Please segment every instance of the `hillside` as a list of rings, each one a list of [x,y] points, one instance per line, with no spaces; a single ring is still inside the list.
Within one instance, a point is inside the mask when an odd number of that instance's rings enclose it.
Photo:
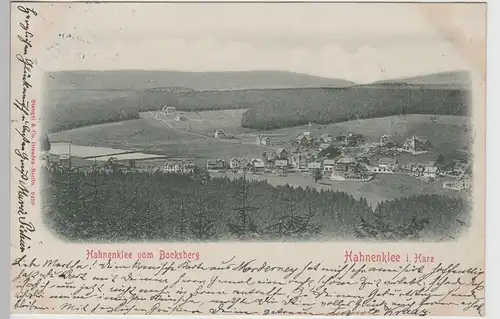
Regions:
[[[471,83],[470,82],[470,77],[469,72],[465,71],[455,71],[453,72],[444,72],[431,74],[412,77],[379,81],[372,83],[375,84],[398,85],[413,85],[441,87],[456,88],[469,88]]]
[[[44,108],[46,110],[44,124],[46,131],[55,132],[79,127],[138,118],[138,112],[158,110],[165,105],[172,106],[180,110],[190,111],[234,109],[249,109],[242,118],[242,125],[248,128],[265,130],[305,124],[312,122],[323,124],[340,122],[355,119],[407,114],[468,115],[468,89],[459,85],[466,83],[467,74],[462,72],[437,74],[406,79],[401,79],[365,85],[353,85],[346,87],[306,87],[316,81],[330,81],[330,84],[345,84],[350,82],[332,79],[324,79],[295,73],[270,71],[195,73],[159,71],[72,71],[70,72],[55,72],[50,75]],[[271,83],[283,85],[295,83],[304,87],[286,88],[244,89],[233,89],[239,85],[248,84],[256,85],[258,78],[262,80],[259,84]],[[218,90],[199,90],[203,83],[205,89],[209,86],[218,87],[225,85],[234,85]],[[169,77],[165,74],[174,74],[169,85],[163,85]],[[64,89],[62,84],[79,88]],[[219,82],[206,82],[210,79],[219,79]],[[137,76],[127,77],[128,72]],[[264,75],[271,75],[267,79]],[[230,75],[235,77],[232,81]]]
[[[326,78],[284,71],[250,71],[218,72],[192,72],[149,70],[118,70],[116,71],[67,71],[49,72],[47,82],[48,89],[97,89],[110,90],[115,89],[128,90],[147,89],[161,87],[177,87],[190,88],[196,90],[216,90],[239,89],[268,88],[313,87],[343,87],[355,84],[347,80]]]
[[[265,130],[302,125],[311,122],[319,124],[335,123],[358,119],[382,117],[394,115],[416,114],[457,115],[463,116],[468,115],[469,96],[467,91],[458,89],[438,89],[422,87],[416,88],[407,88],[403,86],[374,87],[367,86],[333,89],[321,88],[293,90],[267,90],[261,94],[262,102],[252,106],[248,111],[243,114],[242,127]]]

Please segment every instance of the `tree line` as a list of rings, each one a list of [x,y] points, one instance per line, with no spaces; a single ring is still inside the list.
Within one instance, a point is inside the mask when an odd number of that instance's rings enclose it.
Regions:
[[[381,87],[362,86],[343,88],[256,89],[248,90],[168,92],[160,91],[145,92],[141,91],[130,92],[126,94],[120,91],[103,94],[102,98],[82,98],[78,90],[68,90],[64,96],[59,98],[49,96],[47,103],[49,105],[45,123],[48,131],[53,132],[71,129],[84,126],[135,119],[139,118],[139,112],[160,110],[165,104],[182,111],[193,111],[239,109],[249,109],[243,115],[241,123],[243,127],[268,130],[312,123],[325,124],[341,122],[358,119],[407,114],[468,115],[468,91],[457,89],[385,85]]]
[[[265,95],[266,99],[260,103],[255,105],[243,114],[241,126],[249,128],[268,130],[307,124],[311,122],[319,124],[328,124],[360,119],[383,117],[396,115],[413,114],[456,115],[464,116],[468,115],[469,96],[467,90],[455,89],[437,89],[421,87],[412,87],[408,88],[403,86],[367,87],[360,86],[336,89],[318,88],[295,90],[282,90],[268,91]]]
[[[225,178],[212,178],[204,171],[198,171],[192,176],[174,174],[114,171],[108,172],[95,168],[87,172],[74,169],[45,170],[43,175],[45,180],[43,191],[45,220],[50,229],[66,240],[107,242],[149,240],[174,241],[267,240],[279,241],[329,239],[396,240],[434,240],[436,236],[457,231],[456,219],[465,220],[470,209],[464,200],[436,195],[423,195],[382,202],[374,210],[364,198],[358,199],[344,192],[285,186],[272,186],[265,181],[251,181],[243,177],[236,180]]]

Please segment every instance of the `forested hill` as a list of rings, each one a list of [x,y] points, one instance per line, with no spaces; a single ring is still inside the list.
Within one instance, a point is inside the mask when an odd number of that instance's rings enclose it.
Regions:
[[[242,123],[243,127],[266,130],[307,124],[311,122],[319,124],[335,123],[358,119],[381,117],[408,114],[426,114],[466,116],[469,112],[469,90],[420,86],[382,85],[380,86],[361,86],[337,89],[325,88],[292,90],[267,90],[260,95],[263,102],[253,105],[243,114]]]
[[[44,109],[46,113],[44,125],[48,131],[53,132],[91,125],[137,118],[139,112],[161,109],[165,104],[181,110],[190,111],[230,109],[250,109],[242,116],[242,126],[257,129],[272,129],[300,125],[312,122],[324,124],[366,118],[406,114],[468,115],[469,94],[467,73],[462,72],[430,75],[363,85],[357,85],[343,80],[327,79],[292,73],[271,71],[195,73],[157,71],[73,71],[50,73]],[[239,86],[287,86],[287,88],[273,88],[233,89]],[[128,72],[137,76],[126,77]],[[216,90],[206,88],[225,88]]]
[[[183,87],[198,90],[221,90],[267,88],[316,87],[342,87],[354,85],[354,83],[343,79],[327,78],[285,71],[243,71],[221,72],[191,72],[156,70],[132,70],[82,71],[68,71],[48,72],[47,77],[47,89],[76,89],[80,90],[93,89],[109,90],[116,89],[141,90],[159,87]]]
[[[442,88],[443,87],[459,89],[468,89],[471,85],[471,81],[469,72],[465,71],[456,71],[452,72],[444,72],[425,75],[403,78],[378,81],[371,84],[374,85],[381,84],[392,85],[407,86],[414,85],[425,86],[437,88],[438,87]]]

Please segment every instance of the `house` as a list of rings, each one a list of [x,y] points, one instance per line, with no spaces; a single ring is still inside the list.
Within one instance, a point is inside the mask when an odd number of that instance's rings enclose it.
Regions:
[[[472,180],[470,175],[468,174],[463,174],[458,178],[454,181],[448,181],[443,184],[443,188],[452,189],[461,191],[470,189],[472,186]]]
[[[361,172],[361,164],[357,162],[352,162],[348,165],[347,170],[347,172],[351,174],[356,174]]]
[[[330,134],[322,134],[319,139],[318,142],[318,143],[323,144],[331,144],[334,140],[333,136]]]
[[[324,172],[332,172],[334,170],[336,163],[336,161],[332,159],[325,159],[323,162],[322,167]]]
[[[403,150],[412,153],[423,153],[429,151],[432,147],[432,146],[429,140],[422,140],[417,137],[414,135],[410,138],[405,140],[402,147]]]
[[[460,175],[465,174],[465,173],[470,171],[471,165],[471,163],[469,162],[455,161],[453,168],[453,173],[456,175]]]
[[[320,170],[322,165],[320,162],[309,162],[307,165],[307,169],[310,170]]]
[[[459,177],[455,186],[459,189],[462,190],[466,190],[471,188],[472,184],[472,180],[470,174],[464,174]]]
[[[250,160],[252,170],[256,172],[261,172],[265,171],[265,164],[263,160],[261,159],[254,158]]]
[[[279,160],[280,159],[288,159],[289,154],[288,151],[283,148],[280,148],[276,150],[276,154]]]
[[[455,164],[449,157],[447,158],[446,158],[441,154],[440,153],[434,162],[434,165],[439,168],[440,171],[446,174],[453,174],[453,171]]]
[[[391,171],[395,171],[398,167],[398,163],[399,163],[397,159],[392,157],[383,157],[385,158],[380,158],[378,161],[378,167],[381,168]]]
[[[415,177],[423,177],[425,168],[423,165],[412,165],[411,170],[411,175]]]
[[[375,166],[370,166],[370,170],[375,173],[393,173],[397,170],[398,166],[398,160],[395,158],[387,157],[385,158],[380,158]],[[403,170],[407,171],[411,171],[411,166],[409,167],[404,167]]]
[[[348,170],[349,165],[356,162],[355,161],[353,158],[349,157],[342,157],[335,162],[335,167],[334,165],[333,171],[340,173],[343,172],[347,172]]]
[[[241,159],[235,158],[231,158],[229,162],[229,167],[234,170],[236,170],[242,168],[242,163],[243,163]]]
[[[295,168],[302,170],[307,168],[308,160],[307,162],[307,157],[301,154],[293,154],[290,159],[290,165]]]
[[[380,144],[384,145],[390,141],[392,141],[392,139],[390,135],[385,134],[380,137]]]
[[[216,159],[214,160],[207,160],[207,170],[210,171],[224,171],[226,168],[226,164],[224,160],[222,159]]]
[[[310,132],[304,132],[300,134],[299,134],[296,139],[295,141],[298,145],[306,147],[311,147],[315,145],[315,139]]]
[[[270,138],[266,136],[262,135],[258,135],[256,139],[256,143],[259,145],[265,146],[270,145]]]
[[[176,108],[174,107],[169,106],[165,105],[164,105],[162,109],[163,112],[168,115],[170,114],[174,114],[176,112]]]
[[[276,160],[274,163],[274,167],[283,169],[284,168],[288,167],[288,160]]]
[[[185,112],[177,112],[176,117],[175,115],[175,120],[178,121],[183,121],[187,119],[185,115]]]
[[[424,178],[431,178],[436,179],[439,174],[439,168],[435,166],[431,166],[429,165],[424,168],[423,175]]]
[[[265,155],[264,157],[266,162],[274,163],[275,159],[276,160],[281,158],[277,154],[273,152],[268,152],[270,153],[265,153]]]
[[[357,146],[362,143],[364,142],[364,138],[362,134],[358,134],[351,132],[349,132],[345,137],[343,141],[343,144],[346,146]]]
[[[169,159],[165,164],[165,170],[167,173],[188,174],[193,173],[195,167],[194,163],[192,159]]]
[[[383,147],[388,148],[392,148],[397,146],[397,144],[393,141],[392,137],[386,134],[384,135],[382,135],[380,139],[380,145]]]
[[[214,138],[218,139],[221,138],[225,137],[226,135],[225,131],[222,129],[218,129],[214,131]]]

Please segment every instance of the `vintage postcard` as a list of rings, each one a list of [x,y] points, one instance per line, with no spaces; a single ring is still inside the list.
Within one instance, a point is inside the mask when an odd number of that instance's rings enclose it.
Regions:
[[[217,315],[444,316],[485,316],[485,89],[486,5],[481,3],[185,3],[13,2],[11,8],[11,312],[15,314]]]

